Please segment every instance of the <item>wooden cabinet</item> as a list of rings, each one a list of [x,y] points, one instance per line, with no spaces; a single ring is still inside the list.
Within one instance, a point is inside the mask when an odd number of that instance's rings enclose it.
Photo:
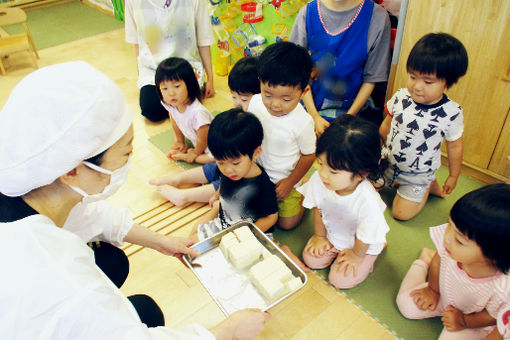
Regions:
[[[467,74],[447,92],[448,96],[463,107],[465,123],[464,142],[463,173],[486,182],[494,182],[502,180],[509,175],[510,170],[506,158],[510,153],[510,0],[493,0],[489,1],[471,0],[408,0],[407,11],[399,60],[396,70],[394,83],[389,87],[392,92],[406,85],[406,63],[408,54],[416,41],[424,35],[431,32],[447,32],[461,40],[468,51],[469,65]]]

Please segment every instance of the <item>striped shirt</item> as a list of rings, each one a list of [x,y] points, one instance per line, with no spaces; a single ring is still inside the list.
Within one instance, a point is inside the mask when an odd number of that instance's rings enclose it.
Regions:
[[[447,224],[430,228],[430,236],[436,247],[441,260],[440,267],[439,287],[443,310],[450,304],[461,311],[465,314],[482,311],[486,309],[492,317],[496,318],[500,309],[510,301],[510,280],[508,276],[500,272],[492,276],[484,278],[473,278],[460,268],[458,262],[451,258],[446,251],[443,242],[444,235]]]

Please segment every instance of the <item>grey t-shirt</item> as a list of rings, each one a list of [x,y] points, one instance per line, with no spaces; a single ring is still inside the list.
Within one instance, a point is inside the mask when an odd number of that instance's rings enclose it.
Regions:
[[[387,81],[389,72],[390,54],[389,44],[391,39],[390,22],[389,17],[385,9],[374,3],[373,13],[368,31],[367,42],[367,60],[364,68],[363,77],[363,81],[374,83]],[[327,28],[331,32],[336,32],[340,29],[348,25],[355,15],[359,6],[346,11],[334,11],[327,8],[321,1],[321,10],[324,22]],[[308,5],[302,7],[297,16],[289,40],[308,49],[306,21],[306,9]]]

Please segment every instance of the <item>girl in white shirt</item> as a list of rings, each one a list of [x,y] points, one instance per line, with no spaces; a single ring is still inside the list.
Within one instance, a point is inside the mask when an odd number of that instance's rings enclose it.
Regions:
[[[312,176],[309,181],[298,189],[304,196],[303,207],[314,208],[314,233],[303,251],[303,259],[306,265],[313,269],[322,269],[331,265],[329,280],[334,286],[340,289],[352,288],[366,279],[373,269],[373,265],[379,254],[385,247],[386,240],[385,236],[389,229],[384,217],[385,205],[371,183],[381,177],[388,162],[381,158],[381,145],[376,126],[369,122],[351,115],[342,115],[335,120],[318,139],[316,152],[319,168]]]
[[[200,102],[201,93],[195,72],[189,62],[182,58],[174,57],[166,59],[159,64],[155,76],[156,90],[163,106],[168,110],[172,126],[175,136],[175,142],[170,148],[167,157],[174,160],[181,160],[189,163],[198,162],[196,163],[206,164],[214,161],[207,148],[207,139],[209,127],[212,120],[212,115]],[[194,148],[188,148],[184,138],[186,138],[192,142]]]

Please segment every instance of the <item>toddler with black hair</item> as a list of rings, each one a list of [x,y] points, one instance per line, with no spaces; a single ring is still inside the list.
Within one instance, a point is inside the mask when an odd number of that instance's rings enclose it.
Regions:
[[[168,111],[172,127],[175,137],[175,141],[168,152],[167,157],[174,160],[180,160],[190,163],[195,162],[205,164],[212,162],[213,158],[208,151],[207,146],[207,136],[210,122],[212,121],[212,115],[200,101],[201,95],[199,85],[193,69],[190,63],[186,59],[175,57],[164,59],[158,66],[155,75],[156,90],[162,104]],[[193,148],[189,148],[185,141],[186,137],[193,144]]]
[[[412,49],[407,61],[407,87],[398,90],[386,104],[386,116],[380,128],[380,133],[389,150],[390,167],[385,174],[387,185],[398,187],[393,203],[392,214],[394,218],[401,220],[409,220],[418,214],[423,208],[427,200],[429,193],[442,197],[452,192],[460,174],[463,150],[463,114],[460,105],[449,99],[444,92],[453,85],[466,73],[468,64],[468,55],[462,43],[454,37],[445,33],[430,33],[421,38]],[[435,178],[435,171],[441,166],[441,145],[445,138],[448,157],[449,175],[442,188]]]
[[[190,202],[208,202],[219,188],[220,180],[215,162],[211,162],[200,167],[193,168],[179,173],[173,173],[156,178],[150,180],[150,184],[157,185],[157,189],[158,193],[176,205],[181,206]],[[257,66],[257,57],[244,57],[237,62],[229,73],[228,82],[232,97],[234,107],[241,108],[246,111],[252,96],[260,93],[260,83],[258,79]],[[199,184],[199,186],[180,188],[181,186]]]
[[[319,168],[306,183],[297,190],[304,195],[303,207],[314,209],[314,234],[309,240],[302,253],[304,264],[313,269],[322,269],[331,265],[328,279],[336,288],[345,289],[354,287],[365,280],[372,271],[375,261],[384,248],[389,227],[384,218],[385,205],[372,183],[382,177],[384,171],[387,166],[387,161],[381,158],[381,145],[377,127],[364,119],[350,115],[341,115],[333,121],[318,139],[316,154]]]
[[[210,237],[222,230],[240,221],[249,221],[254,223],[261,231],[266,232],[276,223],[278,216],[278,209],[275,192],[275,187],[262,167],[254,161],[260,156],[263,133],[261,122],[252,114],[237,108],[222,112],[214,118],[211,124],[208,140],[209,147],[216,161],[218,173],[220,177],[219,199],[207,213],[198,221],[198,225],[191,234],[194,238],[200,240]]]
[[[439,339],[443,340],[454,339],[484,339],[490,334],[491,338],[501,338],[496,327],[496,319],[502,316],[510,300],[510,279],[507,275],[510,269],[510,188],[509,184],[493,184],[468,193],[458,200],[451,209],[449,223],[430,229],[430,235],[438,251],[424,248],[419,258],[415,260],[402,282],[397,298],[397,304],[400,311],[407,319],[420,319],[440,316],[444,327]],[[500,327],[503,334],[505,328]]]

